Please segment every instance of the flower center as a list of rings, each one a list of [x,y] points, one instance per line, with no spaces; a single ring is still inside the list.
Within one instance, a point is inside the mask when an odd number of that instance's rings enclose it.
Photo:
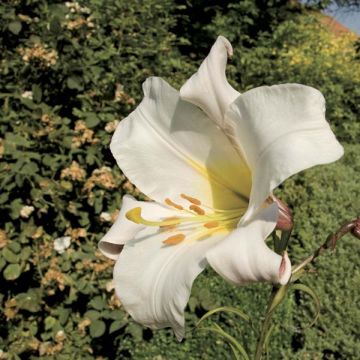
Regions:
[[[229,210],[220,210],[202,206],[201,201],[197,199],[181,193],[182,198],[189,202],[188,208],[176,203],[170,199],[165,199],[165,204],[175,209],[179,212],[179,216],[165,218],[160,221],[154,221],[148,220],[142,217],[142,211],[141,207],[136,207],[130,210],[126,214],[126,218],[131,221],[137,224],[142,224],[146,226],[152,226],[159,227],[161,232],[174,231],[177,233],[162,240],[165,245],[177,245],[185,240],[190,241],[195,241],[204,239],[218,232],[227,232],[236,227],[239,220],[246,210],[246,208],[242,208]],[[188,224],[197,225],[191,229],[190,234],[186,235],[182,232]]]

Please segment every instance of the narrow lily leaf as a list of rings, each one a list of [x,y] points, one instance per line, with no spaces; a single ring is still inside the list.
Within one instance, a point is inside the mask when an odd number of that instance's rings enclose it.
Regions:
[[[214,323],[214,327],[204,327],[199,329],[201,330],[210,331],[222,336],[228,343],[234,347],[236,351],[237,351],[242,355],[245,360],[250,360],[250,359],[246,351],[242,345],[233,337],[224,331],[219,325],[215,324]]]
[[[280,247],[281,251],[283,251],[287,249],[291,234],[291,230],[287,231],[282,231],[281,238],[281,242]]]
[[[268,311],[268,313],[270,313],[275,310],[275,309],[283,300],[285,296],[288,289],[288,285],[284,285],[278,288],[277,292],[274,297],[270,307]]]
[[[213,309],[209,311],[201,317],[196,326],[199,326],[201,322],[208,318],[212,315],[219,312],[228,312],[233,313],[239,316],[244,320],[247,322],[251,322],[251,320],[249,316],[239,309],[233,307],[229,307],[225,306],[224,307],[220,307]]]
[[[231,344],[229,344],[233,352],[234,356],[236,360],[241,360],[241,359],[238,352],[234,346],[230,343]]]
[[[268,359],[268,351],[269,341],[272,333],[275,327],[275,326],[273,323],[268,330],[265,337],[264,344],[265,352]]]
[[[303,330],[312,326],[313,326],[318,319],[320,314],[320,301],[317,295],[314,290],[313,290],[309,287],[307,285],[301,284],[295,284],[291,287],[295,290],[303,291],[304,292],[311,296],[315,304],[316,308],[316,313],[314,318],[309,325],[308,325],[301,329]]]

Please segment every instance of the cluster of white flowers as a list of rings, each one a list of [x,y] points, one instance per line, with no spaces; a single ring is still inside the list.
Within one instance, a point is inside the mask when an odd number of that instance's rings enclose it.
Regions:
[[[71,242],[71,237],[69,236],[63,236],[65,237],[60,237],[54,240],[54,249],[60,254],[64,253],[65,250],[70,246]]]
[[[32,100],[33,98],[33,92],[31,91],[24,91],[21,95],[21,97]]]
[[[28,206],[26,205],[22,207],[20,211],[20,216],[23,218],[29,218],[29,217],[35,209],[33,206]]]
[[[110,213],[106,212],[102,212],[100,215],[100,220],[106,222],[111,222],[112,218]]]
[[[113,133],[118,125],[119,124],[119,120],[114,120],[114,121],[107,123],[105,127],[105,131],[109,133]]]
[[[82,7],[78,2],[74,1],[75,2],[65,2],[65,6],[68,7],[71,13],[77,13],[90,14],[91,11],[90,10],[88,7]]]

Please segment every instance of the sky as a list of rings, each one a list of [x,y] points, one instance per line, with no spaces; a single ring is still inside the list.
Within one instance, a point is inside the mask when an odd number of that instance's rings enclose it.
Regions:
[[[360,35],[360,8],[356,11],[347,9],[336,9],[332,8],[325,11],[326,13],[327,14],[332,16],[339,22],[346,27],[353,31],[359,35]]]

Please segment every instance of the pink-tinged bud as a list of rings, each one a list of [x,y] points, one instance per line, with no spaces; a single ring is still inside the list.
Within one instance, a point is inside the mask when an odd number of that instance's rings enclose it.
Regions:
[[[352,234],[359,239],[360,239],[360,218],[356,220],[354,228],[352,230]]]
[[[288,231],[292,230],[293,226],[293,219],[292,212],[288,206],[284,202],[277,198],[273,196],[272,200],[278,204],[279,212],[276,228],[278,230],[284,231]]]

